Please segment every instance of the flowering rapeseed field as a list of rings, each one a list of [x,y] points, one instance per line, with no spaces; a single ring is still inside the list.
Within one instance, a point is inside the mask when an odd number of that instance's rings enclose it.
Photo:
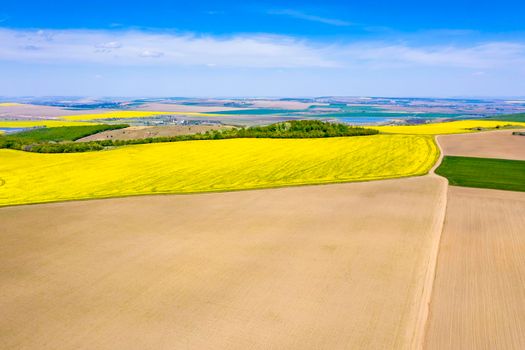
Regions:
[[[51,127],[74,126],[78,126],[93,125],[98,124],[91,122],[72,122],[57,120],[32,120],[14,121],[8,120],[10,121],[4,121],[0,120],[0,128],[22,128],[45,127]]]
[[[476,128],[489,129],[511,125],[525,127],[525,123],[519,122],[515,122],[484,120],[462,120],[458,121],[437,123],[416,125],[404,126],[387,126],[369,127],[381,131],[382,132],[389,133],[429,135],[448,134],[462,133],[477,132]]]
[[[438,150],[432,138],[428,136],[396,135],[377,135],[373,136],[309,139],[239,139],[204,141],[194,141],[128,146],[97,152],[58,154],[44,154],[0,149],[0,206],[54,201],[161,193],[184,193],[252,189],[283,186],[383,179],[425,174],[434,163],[438,155]]]

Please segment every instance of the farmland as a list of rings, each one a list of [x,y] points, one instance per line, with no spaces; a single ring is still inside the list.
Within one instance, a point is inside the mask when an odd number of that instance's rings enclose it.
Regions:
[[[185,193],[249,189],[308,184],[371,180],[419,175],[425,174],[437,159],[438,151],[432,138],[425,136],[393,135],[377,135],[342,138],[303,139],[239,139],[208,141],[191,141],[175,143],[128,146],[105,151],[70,154],[40,154],[9,150],[0,150],[0,175],[4,182],[0,189],[0,205],[24,204],[29,203],[159,193]]]
[[[525,1],[507,1],[11,1],[0,2],[0,350],[525,350]]]
[[[76,141],[76,140],[93,134],[108,130],[122,129],[129,126],[125,124],[121,125],[111,125],[99,124],[97,125],[69,126],[65,126],[46,128],[39,128],[20,132],[0,138],[0,149],[7,143],[25,145],[32,143],[47,142]],[[8,147],[15,149],[20,149],[21,146],[17,147]]]
[[[525,122],[525,113],[516,113],[514,114],[510,114],[493,116],[489,119],[496,120],[506,121],[519,122]]]
[[[22,106],[22,104],[9,102],[2,102],[4,103],[0,103],[0,107],[13,107]]]
[[[0,128],[22,128],[45,127],[54,127],[73,126],[77,126],[94,125],[97,123],[89,122],[76,122],[56,120],[21,120],[17,121],[9,120],[0,120]]]
[[[37,152],[76,152],[100,149],[84,144],[78,144],[71,142],[78,139],[107,130],[112,130],[121,129],[129,126],[125,124],[115,124],[111,125],[101,124],[94,125],[70,126],[64,126],[45,128],[38,128],[30,130],[22,131],[0,137],[0,149],[10,149]]]
[[[525,349],[525,294],[523,289],[525,272],[525,194],[516,192],[457,187],[449,187],[447,213],[441,241],[435,284],[430,312],[425,349]]]
[[[449,134],[464,133],[469,133],[478,131],[512,127],[513,128],[525,127],[525,122],[512,122],[485,120],[463,120],[461,121],[457,121],[427,124],[400,126],[376,126],[373,128],[382,132],[389,133],[408,134],[427,135]]]
[[[513,135],[514,130],[506,130],[502,131],[464,134],[448,135],[439,136],[439,142],[445,155],[474,157],[485,158],[495,158],[521,160],[525,160],[525,136]]]
[[[215,114],[204,113],[194,112],[169,112],[147,111],[115,111],[111,112],[91,114],[87,114],[73,115],[62,116],[61,119],[69,121],[88,121],[93,120],[116,119],[139,118],[152,117],[162,115],[173,115],[196,116],[200,117],[203,116],[218,116]]]
[[[500,159],[450,156],[445,156],[442,163],[436,171],[436,173],[447,178],[451,185],[509,190],[514,191],[525,191],[525,161]]]
[[[521,289],[506,287],[522,277],[520,256],[523,198],[524,184],[523,137],[511,135],[525,123],[491,120],[469,120],[409,126],[371,126],[363,129],[314,119],[276,121],[265,108],[261,117],[232,107],[232,114],[255,120],[235,127],[214,122],[185,124],[172,117],[151,122],[132,120],[166,115],[207,116],[196,109],[219,112],[214,116],[230,118],[209,100],[207,106],[170,104],[175,113],[128,110],[65,115],[55,110],[54,125],[0,137],[4,140],[20,140],[23,151],[0,148],[0,222],[7,233],[0,236],[0,283],[8,287],[0,298],[0,307],[6,316],[0,319],[0,343],[7,348],[79,348],[88,336],[95,348],[365,348],[520,348],[524,340],[519,331],[523,326]],[[442,147],[443,161],[436,172],[450,180],[428,173],[440,155],[434,136]],[[117,119],[128,119],[133,128],[114,125]],[[508,191],[462,188],[457,186],[491,187]],[[487,311],[484,306],[493,301],[499,308]],[[48,123],[43,119],[25,123]]]
[[[156,126],[141,126],[129,127],[125,129],[121,129],[106,131],[91,135],[78,140],[80,142],[99,141],[111,139],[114,140],[132,140],[150,138],[169,137],[194,134],[199,133],[204,133],[208,131],[219,130],[231,128],[230,126],[220,124],[216,125],[205,125],[201,124],[199,125],[178,125]]]
[[[0,340],[3,349],[147,349],[407,349],[410,345],[431,246],[437,235],[436,218],[442,204],[443,183],[436,178],[416,177],[382,181],[181,196],[150,196],[0,208],[0,220],[3,232],[0,238],[1,329]]]

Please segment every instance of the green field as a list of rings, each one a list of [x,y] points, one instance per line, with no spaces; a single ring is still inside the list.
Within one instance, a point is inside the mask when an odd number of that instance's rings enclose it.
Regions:
[[[493,116],[488,118],[488,119],[495,120],[507,121],[516,122],[525,122],[525,113],[520,113],[516,114],[510,114]]]
[[[75,147],[81,147],[80,144],[72,144],[72,142],[81,138],[104,131],[111,130],[120,129],[130,126],[126,124],[95,124],[97,125],[75,126],[65,126],[46,128],[48,127],[23,131],[7,135],[0,136],[0,148],[6,148],[20,150],[32,150],[37,148],[41,151],[45,151],[46,146],[55,149],[59,147],[64,148],[69,147],[71,150]],[[65,145],[64,142],[70,142]]]
[[[76,126],[64,126],[49,128],[39,128],[31,130],[23,131],[5,136],[4,139],[14,139],[22,141],[38,142],[51,141],[55,142],[66,141],[74,141],[87,136],[104,131],[120,129],[130,126],[126,124],[111,125],[103,124],[96,124],[98,125]]]
[[[441,164],[436,171],[436,173],[447,178],[451,185],[470,187],[498,189],[516,191],[525,191],[525,161],[498,159],[449,156],[448,156],[445,156]]]

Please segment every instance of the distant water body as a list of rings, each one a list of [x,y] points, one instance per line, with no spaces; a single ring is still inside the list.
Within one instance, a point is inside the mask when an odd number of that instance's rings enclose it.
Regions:
[[[403,121],[409,124],[415,124],[427,122],[430,120],[439,119],[463,119],[476,118],[473,116],[450,114],[423,114],[419,115],[409,114],[406,115],[400,114],[394,116],[390,115],[376,115],[372,116],[336,116],[338,115],[330,116],[324,116],[321,118],[334,119],[349,124],[360,125],[364,125],[385,124],[395,122]]]
[[[2,131],[6,133],[12,133],[22,131],[27,129],[23,128],[0,128],[0,131]]]

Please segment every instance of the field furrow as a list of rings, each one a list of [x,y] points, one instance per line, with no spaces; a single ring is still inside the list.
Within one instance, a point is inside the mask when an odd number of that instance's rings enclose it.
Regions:
[[[436,232],[434,223],[441,204],[444,184],[439,178],[424,177],[370,182],[180,196],[151,196],[35,205],[0,208],[1,231],[0,240],[0,309],[0,347],[7,350],[42,349],[408,349],[418,318],[420,299]]]
[[[432,299],[426,339],[425,349],[525,349],[525,240],[525,193],[456,187],[449,187],[447,214],[439,252],[436,277]]]

